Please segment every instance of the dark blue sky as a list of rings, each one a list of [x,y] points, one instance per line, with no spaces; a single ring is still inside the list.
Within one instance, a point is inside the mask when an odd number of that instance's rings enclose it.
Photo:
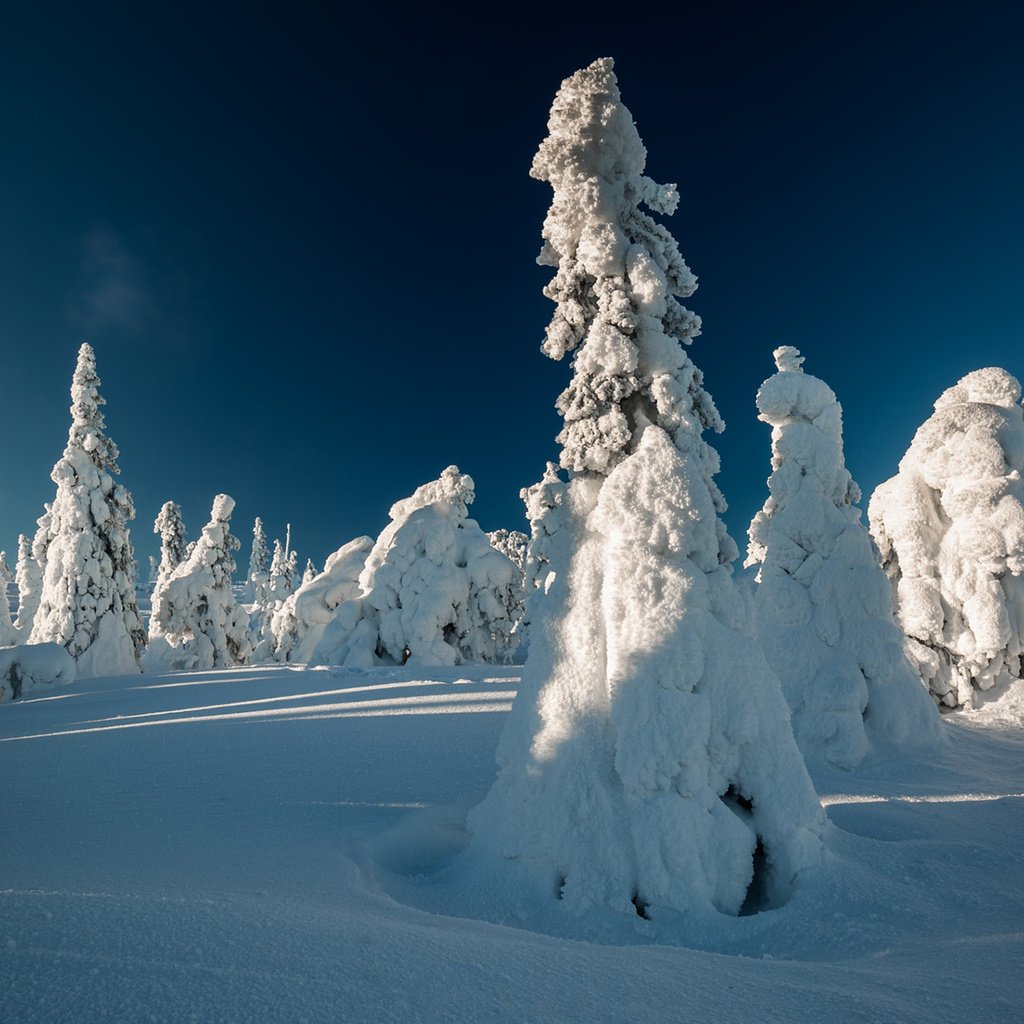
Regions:
[[[688,304],[705,320],[692,352],[729,426],[717,442],[736,540],[765,496],[770,432],[755,420],[754,395],[778,344],[796,344],[845,405],[848,465],[867,492],[891,473],[937,394],[968,370],[996,363],[1024,376],[1021,295],[1024,267],[1022,15],[1018,3],[765,4],[721,1],[654,6],[514,6],[452,5],[281,7],[35,6],[5,13],[0,42],[0,366],[7,438],[0,498],[0,545],[12,553],[54,492],[48,475],[66,440],[68,388],[79,342],[94,344],[124,478],[139,507],[133,534],[141,562],[155,547],[150,524],[164,499],[178,499],[194,536],[218,490],[234,495],[245,560],[255,514],[278,534],[289,519],[300,555],[321,559],[353,535],[382,529],[389,505],[454,461],[477,480],[476,516],[485,529],[523,526],[518,489],[538,479],[560,424],[551,406],[570,373],[538,352],[552,306],[540,293],[551,272],[534,266],[550,190],[527,175],[560,79],[599,56],[611,55],[658,181],[678,181],[683,199],[669,225],[702,285]]]

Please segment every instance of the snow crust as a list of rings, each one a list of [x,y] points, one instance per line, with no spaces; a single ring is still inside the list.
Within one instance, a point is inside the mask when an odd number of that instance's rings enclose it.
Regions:
[[[772,426],[772,473],[768,483],[770,495],[750,525],[747,566],[758,566],[755,611],[758,638],[787,695],[797,742],[807,757],[823,757],[843,768],[854,768],[867,753],[872,739],[885,745],[921,745],[938,740],[938,714],[903,650],[902,633],[895,620],[891,590],[857,506],[861,492],[845,467],[842,438],[842,409],[833,392],[823,381],[802,371],[803,358],[795,348],[785,346],[774,352],[778,372],[763,383],[756,398],[760,419]]]
[[[165,579],[161,579],[153,593],[150,626],[150,650],[147,657],[147,668],[207,669],[245,663],[253,652],[249,642],[249,617],[235,599],[231,580],[236,567],[233,555],[240,543],[230,532],[230,520],[235,504],[231,496],[220,494],[214,500],[209,521],[187,558]]]
[[[390,510],[391,521],[371,548],[359,577],[360,594],[338,605],[311,657],[311,663],[367,668],[381,661],[395,664],[444,665],[501,660],[511,654],[521,603],[521,575],[515,563],[492,547],[487,536],[467,513],[475,494],[472,478],[450,465],[438,479],[418,487],[412,496],[395,503]]]
[[[911,653],[935,700],[946,709],[973,705],[976,692],[1004,688],[1021,680],[1024,625],[1024,419],[1020,404],[1019,382],[1002,368],[987,368],[971,372],[937,399],[933,415],[919,428],[894,477],[879,486],[868,505],[871,530],[894,590],[900,620]]]
[[[719,459],[701,433],[723,426],[699,373],[680,345],[696,334],[699,321],[674,300],[692,293],[696,284],[669,233],[640,208],[671,213],[678,199],[674,186],[659,186],[642,175],[646,155],[629,113],[621,103],[611,60],[603,58],[563,82],[531,173],[554,187],[540,261],[558,268],[546,292],[557,307],[543,348],[556,359],[573,350],[573,380],[557,402],[566,424],[559,438],[567,481],[550,464],[542,482],[525,492],[532,533],[527,570],[531,647],[520,690],[498,751],[499,775],[488,796],[468,818],[473,839],[461,867],[470,888],[491,877],[496,901],[527,917],[557,899],[579,914],[597,908],[645,917],[656,913],[734,914],[788,898],[799,874],[820,862],[825,820],[791,730],[781,686],[750,633],[747,606],[730,573],[736,549],[720,517],[726,504],[714,481]]]

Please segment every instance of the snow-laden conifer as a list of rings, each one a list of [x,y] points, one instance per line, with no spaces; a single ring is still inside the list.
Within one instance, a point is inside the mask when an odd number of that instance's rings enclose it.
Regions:
[[[37,560],[44,564],[42,590],[30,637],[30,643],[61,643],[75,659],[79,677],[136,673],[146,640],[137,609],[134,585],[136,564],[127,524],[136,514],[130,493],[114,479],[119,474],[117,446],[105,433],[94,353],[88,344],[81,345],[72,384],[72,420],[66,450],[51,474],[57,486],[55,499],[40,523],[35,545]]]
[[[207,669],[247,663],[251,653],[248,616],[235,599],[231,582],[237,566],[232,555],[241,546],[230,530],[230,519],[235,503],[231,497],[221,494],[213,502],[211,518],[189,555],[153,592],[150,634],[151,648],[149,664],[180,669]]]
[[[16,624],[21,640],[26,642],[30,635],[34,617],[40,600],[42,581],[42,574],[38,563],[33,555],[33,545],[31,540],[22,533],[19,537],[18,557],[16,565],[15,576],[18,589],[18,611]]]
[[[253,528],[253,537],[249,562],[245,592],[245,600],[257,606],[261,612],[267,606],[270,575],[269,570],[269,554],[264,526],[261,517],[256,517]]]
[[[793,736],[781,685],[748,632],[747,607],[732,579],[730,563],[737,553],[720,517],[726,505],[713,479],[719,459],[701,433],[723,425],[699,373],[681,346],[697,333],[699,320],[675,300],[693,293],[696,283],[670,234],[641,208],[671,214],[678,194],[643,175],[646,152],[620,96],[610,60],[604,58],[563,82],[531,174],[554,188],[540,261],[557,269],[546,293],[558,304],[543,349],[555,359],[573,352],[573,379],[557,403],[566,423],[559,437],[568,481],[551,472],[528,494],[534,546],[532,644],[522,683],[499,748],[499,775],[488,797],[470,816],[469,868],[508,879],[503,889],[514,904],[561,899],[579,910],[597,905],[643,915],[651,905],[682,911],[735,913],[762,900],[781,901],[799,873],[819,859],[824,817]]]
[[[19,636],[12,620],[9,599],[11,586],[14,582],[14,576],[7,562],[5,551],[0,551],[0,647],[14,644],[18,642]]]
[[[268,591],[269,607],[277,606],[289,596],[292,590],[289,584],[289,557],[285,547],[279,540],[275,539],[269,575]]]
[[[312,657],[313,662],[364,667],[379,663],[442,665],[503,660],[515,648],[513,635],[518,615],[519,571],[512,561],[492,547],[486,535],[467,513],[475,494],[473,480],[451,465],[437,479],[421,486],[409,497],[392,505],[389,526],[381,533],[366,560],[358,583],[363,594],[339,605]]]
[[[160,535],[161,543],[161,551],[156,580],[157,585],[163,579],[168,578],[184,559],[185,553],[185,528],[180,507],[175,501],[166,501],[162,507],[154,523],[153,532]]]
[[[302,578],[302,584],[312,581],[319,573],[311,559],[307,559],[307,563]]]
[[[296,592],[288,597],[274,614],[272,622],[273,656],[279,661],[303,663],[310,661],[327,625],[334,619],[339,606],[360,594],[359,581],[366,559],[374,544],[373,538],[364,536],[353,540],[328,557],[323,572],[306,579]]]
[[[770,496],[750,524],[747,566],[758,565],[755,618],[763,650],[780,678],[791,710],[794,732],[804,755],[826,759],[843,768],[855,767],[869,750],[869,738],[902,744],[924,742],[937,737],[938,716],[903,649],[902,633],[895,621],[891,591],[858,507],[861,492],[844,465],[841,407],[830,387],[802,370],[803,356],[787,345],[774,351],[778,372],[763,383],[756,400],[761,420],[772,426],[772,473],[768,483]]]
[[[985,368],[970,373],[938,397],[933,415],[919,428],[894,477],[879,486],[869,502],[870,526],[895,592],[898,614],[912,655],[936,702],[947,708],[972,705],[976,691],[1000,688],[1024,676],[1024,429],[1020,383],[1002,368]]]

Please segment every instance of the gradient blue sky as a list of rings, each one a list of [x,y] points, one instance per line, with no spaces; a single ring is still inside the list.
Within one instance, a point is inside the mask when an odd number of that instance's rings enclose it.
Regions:
[[[476,517],[484,528],[525,528],[518,490],[539,478],[560,424],[551,406],[570,373],[538,352],[552,306],[540,293],[551,272],[534,265],[550,190],[527,175],[560,79],[599,56],[614,56],[621,88],[649,151],[648,173],[681,186],[681,210],[667,221],[702,286],[688,304],[705,320],[692,352],[729,426],[716,443],[736,541],[765,497],[770,431],[755,420],[754,395],[778,344],[796,344],[845,405],[848,466],[867,493],[892,471],[937,394],[968,370],[995,363],[1023,376],[1021,284],[1024,279],[1022,6],[1012,3],[746,3],[724,1],[667,5],[507,6],[500,29],[481,5],[375,5],[349,17],[342,6],[35,5],[5,12],[0,43],[0,378],[7,435],[0,492],[0,544],[11,556],[54,492],[48,473],[66,441],[69,380],[80,341],[95,345],[111,435],[121,447],[122,478],[139,507],[133,535],[141,563],[155,548],[150,524],[164,499],[178,499],[194,536],[218,490],[235,496],[244,563],[255,514],[277,535],[290,519],[298,552],[317,561],[355,534],[380,532],[390,504],[453,462],[477,480]]]

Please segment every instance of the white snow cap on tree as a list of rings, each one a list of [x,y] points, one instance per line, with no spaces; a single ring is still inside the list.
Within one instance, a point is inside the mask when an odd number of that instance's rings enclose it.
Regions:
[[[898,474],[878,487],[869,504],[870,527],[895,591],[898,614],[912,655],[935,700],[945,707],[972,706],[975,692],[1001,687],[1021,678],[1024,628],[1024,426],[1019,382],[1002,368],[983,368],[967,375],[937,399],[934,413],[918,430],[899,466]]]
[[[314,662],[365,668],[377,662],[426,665],[450,665],[501,660],[511,654],[515,642],[512,636],[518,614],[519,571],[512,561],[494,549],[478,524],[467,515],[475,494],[473,480],[451,465],[435,480],[418,488],[412,496],[394,504],[390,511],[392,523],[382,532],[366,560],[359,582],[363,596],[342,603],[326,628],[313,656]]]
[[[578,910],[601,906],[645,916],[648,905],[703,914],[740,912],[784,899],[799,873],[819,860],[825,819],[793,736],[782,688],[748,631],[747,606],[730,573],[736,549],[719,516],[726,506],[713,480],[719,461],[701,431],[723,426],[698,372],[680,345],[697,333],[698,319],[675,302],[696,287],[671,235],[641,210],[674,211],[677,191],[644,177],[645,151],[618,91],[611,60],[603,58],[563,82],[531,174],[554,187],[541,261],[558,268],[546,293],[558,303],[544,350],[556,359],[575,349],[572,381],[557,403],[565,419],[561,459],[568,483],[550,471],[528,495],[537,588],[531,596],[531,652],[499,749],[499,775],[488,797],[469,817],[473,838],[464,864],[487,879],[506,877],[505,896],[521,914],[558,896]]]
[[[19,545],[15,576],[19,595],[16,625],[22,641],[27,641],[31,631],[34,617],[40,600],[42,583],[42,574],[38,563],[34,558],[32,541],[22,533],[19,537]]]
[[[161,554],[155,582],[168,577],[185,558],[185,528],[180,507],[175,501],[166,501],[162,507],[154,523],[153,532],[161,536]]]
[[[324,571],[305,581],[295,593],[289,596],[274,615],[272,620],[273,656],[280,661],[304,663],[309,661],[327,625],[334,617],[337,609],[342,603],[360,595],[359,579],[368,555],[374,544],[373,538],[364,536],[351,541],[328,558]]]
[[[137,673],[146,638],[137,610],[134,583],[136,565],[127,524],[136,514],[130,493],[116,481],[118,448],[105,434],[94,352],[88,344],[81,345],[72,384],[72,422],[64,455],[53,468],[52,478],[57,485],[56,497],[40,523],[35,545],[37,558],[43,565],[43,586],[30,637],[30,643],[61,643],[76,660],[78,677]]]
[[[782,682],[798,743],[807,757],[824,758],[841,767],[854,768],[868,751],[870,737],[904,745],[936,739],[939,716],[903,650],[903,637],[894,617],[891,590],[857,506],[861,493],[845,467],[842,439],[842,407],[825,382],[802,371],[803,356],[789,345],[774,351],[778,373],[766,380],[756,396],[760,419],[772,426],[772,471],[767,502],[750,523],[747,566],[758,565],[755,618],[763,649]]]
[[[150,632],[151,650],[148,665],[181,669],[207,669],[247,663],[251,653],[248,614],[236,603],[231,580],[236,569],[233,553],[241,545],[230,532],[230,519],[235,504],[231,496],[220,494],[213,501],[211,518],[189,555],[166,580],[162,580],[153,594]]]
[[[0,647],[18,643],[19,635],[12,621],[10,609],[9,596],[10,587],[14,580],[14,576],[6,560],[6,552],[0,550]]]

